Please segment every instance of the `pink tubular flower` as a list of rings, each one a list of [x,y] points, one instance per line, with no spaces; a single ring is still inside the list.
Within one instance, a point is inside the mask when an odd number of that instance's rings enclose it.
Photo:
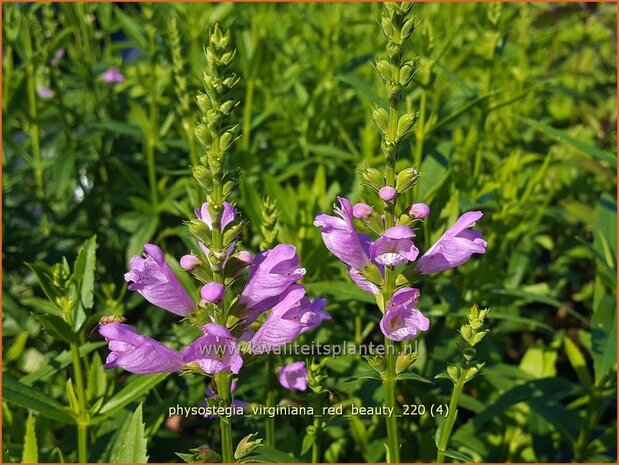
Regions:
[[[303,332],[316,327],[324,320],[331,318],[324,310],[324,299],[311,300],[305,296],[305,289],[300,285],[293,285],[288,287],[277,304],[272,309],[267,318],[250,340],[250,352],[257,354],[267,353],[274,348],[280,347],[290,342]]]
[[[282,293],[291,285],[303,277],[306,269],[299,267],[299,258],[294,246],[286,244],[280,244],[272,249],[263,251],[255,256],[249,268],[249,279],[240,297],[239,302],[251,311],[244,317],[247,324],[253,322],[261,313],[275,305],[280,299]]]
[[[483,237],[481,232],[468,229],[474,226],[476,221],[482,218],[483,214],[481,211],[465,212],[417,262],[417,269],[423,274],[428,274],[441,271],[459,266],[465,263],[474,254],[481,254],[485,253],[487,244]]]
[[[138,256],[132,257],[130,261],[130,271],[124,275],[125,280],[130,283],[128,289],[139,293],[152,304],[181,316],[188,316],[195,309],[195,303],[167,263],[162,250],[158,246],[146,243],[144,247],[145,251],[144,257]]]
[[[368,280],[362,275],[360,271],[350,267],[348,269],[349,275],[351,279],[359,288],[368,293],[375,295],[379,293],[380,289],[373,283]]]
[[[424,203],[416,203],[410,206],[409,215],[417,219],[423,219],[429,216],[430,212],[430,209],[428,205]]]
[[[224,231],[228,224],[235,220],[237,211],[231,204],[227,202],[223,202],[223,210],[221,218],[221,231]],[[212,230],[212,221],[211,216],[209,210],[209,202],[204,202],[200,209],[194,209],[197,218],[204,222]]]
[[[334,211],[339,217],[322,214],[317,215],[314,222],[314,225],[321,228],[321,234],[324,242],[328,250],[339,259],[347,265],[357,270],[363,270],[366,265],[370,262],[367,252],[367,244],[363,244],[363,236],[359,235],[356,230],[353,223],[353,209],[349,200],[342,197],[337,197],[341,207],[334,207]]]
[[[386,187],[382,187],[379,191],[379,194],[380,198],[384,201],[390,201],[396,198],[397,197],[397,193],[396,189],[390,186],[384,186]]]
[[[135,374],[148,374],[164,372],[182,371],[182,358],[180,354],[151,338],[141,335],[128,325],[117,323],[109,323],[98,327],[99,332],[107,341],[110,352],[103,367],[107,369],[118,367]]]
[[[225,290],[224,286],[222,284],[215,282],[211,282],[204,285],[201,289],[200,294],[203,299],[208,302],[212,303],[219,302],[223,298]]]
[[[395,292],[388,304],[384,315],[380,322],[380,326],[381,330],[386,337],[395,341],[401,341],[413,338],[417,335],[419,331],[427,331],[429,328],[429,319],[424,316],[419,310],[415,309],[419,296],[419,290],[412,288],[403,288]]]
[[[125,79],[123,75],[120,70],[116,67],[112,67],[104,72],[101,76],[102,80],[107,83],[119,83],[124,81]]]
[[[278,378],[280,383],[284,388],[292,390],[303,391],[307,390],[308,380],[308,372],[304,361],[297,361],[285,366],[281,368],[278,374]]]
[[[407,226],[399,225],[387,229],[382,236],[373,243],[370,249],[372,258],[379,264],[387,266],[395,266],[407,263],[416,259],[419,252],[413,243],[411,239],[416,234]]]
[[[373,212],[373,211],[372,207],[364,203],[358,203],[353,206],[353,211],[352,209],[353,215],[354,217],[359,219],[366,220]]]
[[[191,344],[181,351],[182,359],[184,363],[196,362],[205,373],[212,375],[224,371],[230,371],[237,375],[243,364],[243,360],[236,345],[236,340],[225,327],[214,323],[209,323],[202,327],[204,334],[197,339]]]

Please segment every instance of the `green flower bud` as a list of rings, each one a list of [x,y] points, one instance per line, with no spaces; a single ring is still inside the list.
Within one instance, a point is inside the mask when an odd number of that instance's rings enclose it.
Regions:
[[[220,105],[220,111],[225,115],[229,115],[233,109],[237,106],[239,102],[236,102],[232,100],[229,100]]]
[[[389,117],[386,111],[381,107],[373,106],[371,116],[381,133],[385,134],[387,132],[389,120]]]
[[[418,358],[418,354],[414,352],[408,353],[402,352],[404,353],[399,354],[396,360],[396,373],[399,374],[405,372],[416,360]]]
[[[387,17],[383,17],[381,20],[381,27],[384,35],[390,40],[393,36],[395,31],[392,24],[391,20]]]
[[[199,108],[200,112],[206,114],[212,107],[211,103],[211,99],[205,94],[201,93],[197,95],[196,100],[197,104]]]
[[[453,382],[455,385],[458,381],[461,373],[461,368],[458,366],[453,364],[449,364],[447,368],[447,372],[449,377]]]
[[[415,18],[413,17],[414,18],[410,18],[404,22],[403,26],[402,26],[400,34],[403,40],[407,39],[411,36],[414,31],[415,27],[416,27]]]
[[[391,63],[394,63],[400,60],[402,55],[402,45],[395,42],[389,42],[387,46],[387,52]]]
[[[415,185],[419,177],[419,174],[417,170],[411,167],[409,167],[399,172],[396,178],[396,189],[399,193],[403,193]]]
[[[212,175],[208,169],[201,165],[199,165],[193,168],[193,176],[197,181],[205,190],[210,191],[213,185]]]
[[[374,168],[370,167],[366,167],[359,171],[361,178],[362,182],[368,186],[371,187],[377,191],[384,185],[384,176],[382,172]]]
[[[400,70],[400,83],[403,87],[407,86],[410,82],[415,73],[416,60],[409,60],[401,65]]]
[[[209,129],[207,125],[203,123],[198,123],[194,130],[194,134],[197,139],[202,145],[206,147],[210,146],[211,142],[211,138]]]
[[[250,454],[257,448],[262,445],[263,438],[258,438],[258,433],[252,433],[243,438],[238,444],[234,453],[234,459],[238,460]]]
[[[208,246],[211,241],[211,231],[207,224],[202,221],[198,219],[193,219],[187,222],[187,226],[190,232],[194,237]]]
[[[223,238],[224,246],[226,247],[231,244],[239,238],[245,225],[244,222],[240,222],[234,225],[228,225],[224,233]]]
[[[380,59],[376,61],[375,66],[376,69],[383,81],[388,81],[391,77],[391,65],[388,60],[382,59]]]
[[[398,121],[397,132],[397,136],[400,138],[404,137],[411,130],[414,125],[416,118],[415,114],[409,113],[411,114],[405,114],[400,117]]]

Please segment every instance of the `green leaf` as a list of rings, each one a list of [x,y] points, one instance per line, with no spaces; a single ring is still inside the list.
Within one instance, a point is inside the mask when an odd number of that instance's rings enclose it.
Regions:
[[[617,168],[617,161],[616,156],[587,143],[581,141],[563,132],[545,124],[530,119],[525,117],[519,116],[518,119],[529,126],[545,134],[558,141],[566,144],[579,151],[590,158],[605,162],[615,169]]]
[[[335,281],[320,281],[322,282],[306,283],[306,287],[316,295],[331,295],[335,300],[342,301],[354,300],[364,302],[375,304],[375,300],[373,296],[360,290],[357,286],[349,282]]]
[[[465,463],[471,463],[475,461],[470,457],[464,454],[451,449],[449,449],[444,452],[445,456],[458,460]]]
[[[45,365],[33,372],[19,379],[20,382],[28,386],[32,385],[34,382],[46,379],[72,363],[72,356],[70,351],[64,351],[56,356]],[[97,349],[106,345],[106,341],[87,343],[80,346],[79,351],[80,357],[82,357]]]
[[[238,463],[290,463],[295,462],[299,464],[300,460],[292,455],[274,448],[266,446],[261,446],[256,454],[252,454],[241,459]]]
[[[86,310],[90,310],[94,304],[94,282],[96,262],[96,252],[97,244],[95,235],[88,239],[81,248],[76,261],[72,277],[78,288],[80,299],[79,304],[74,307],[73,312],[73,326],[76,331],[80,329],[86,319]]]
[[[120,9],[116,7],[115,12],[117,17],[122,27],[123,32],[127,34],[142,50],[146,50],[148,46],[148,43],[143,29],[130,15],[126,14]]]
[[[77,342],[77,338],[70,325],[61,318],[54,315],[39,315],[38,318],[44,328],[54,339],[68,343],[73,343]]]
[[[115,443],[112,449],[110,460],[113,463],[147,463],[148,459],[147,452],[145,430],[145,426],[142,419],[142,405],[141,402],[132,415],[126,419],[118,432]]]
[[[4,400],[22,407],[36,411],[47,417],[66,424],[75,424],[75,419],[71,413],[58,402],[37,389],[28,386],[7,375],[3,375],[2,392]]]
[[[96,417],[92,421],[92,423],[98,423],[109,416],[119,411],[131,402],[136,400],[153,388],[169,376],[169,372],[150,375],[139,375],[134,377],[117,393],[104,404]]]
[[[592,381],[587,366],[586,361],[582,353],[576,344],[566,335],[563,340],[564,349],[568,359],[579,379],[584,386],[591,387]]]
[[[592,352],[594,363],[594,371],[596,384],[611,371],[616,368],[617,362],[616,354],[617,346],[617,325],[616,298],[606,293],[597,306],[597,308],[594,312],[591,321],[591,336]]]
[[[50,266],[45,263],[25,263],[34,273],[36,277],[39,284],[43,290],[48,299],[53,303],[55,303],[57,298],[60,296],[57,288],[53,282],[53,275]]]
[[[26,424],[26,430],[24,438],[23,454],[22,459],[22,463],[38,463],[38,450],[36,433],[35,428],[36,424],[34,415],[30,412],[27,419]]]
[[[412,372],[405,372],[398,375],[396,379],[403,380],[414,380],[419,381],[425,383],[432,384],[432,381],[428,380],[428,379],[421,376],[416,373]]]

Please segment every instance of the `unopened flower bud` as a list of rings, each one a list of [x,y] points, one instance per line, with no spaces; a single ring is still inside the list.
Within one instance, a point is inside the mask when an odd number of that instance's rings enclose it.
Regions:
[[[194,134],[198,140],[200,142],[204,145],[206,146],[210,145],[210,133],[208,128],[205,124],[201,123],[195,126]]]
[[[379,195],[382,200],[387,202],[391,201],[397,197],[397,193],[396,189],[390,186],[385,186],[379,190]]]
[[[252,254],[248,251],[240,251],[236,256],[237,259],[242,262],[248,265],[251,263],[252,259]]]
[[[398,121],[397,130],[397,136],[402,137],[408,133],[413,126],[415,122],[416,116],[412,113],[408,113],[410,114],[405,114],[400,117]]]
[[[215,282],[211,282],[203,286],[200,291],[200,294],[203,299],[210,303],[214,303],[218,302],[223,298],[225,290],[224,286],[222,284]]]
[[[387,112],[381,107],[375,106],[372,110],[371,114],[372,118],[380,131],[383,133],[387,131],[389,119]]]
[[[390,63],[386,60],[385,59],[381,59],[376,61],[375,67],[382,79],[386,81],[390,78],[391,71],[391,67]]]
[[[205,94],[198,94],[197,98],[196,96],[196,101],[200,111],[206,114],[212,107],[210,98]]]
[[[364,220],[368,218],[373,212],[373,211],[372,207],[364,203],[358,203],[353,206],[353,216],[356,218]]]
[[[430,212],[430,209],[428,205],[424,203],[416,203],[411,206],[411,207],[409,211],[410,216],[415,218],[418,219],[422,219],[427,218]]]
[[[381,188],[380,187],[384,182],[384,177],[382,173],[378,170],[370,167],[366,167],[360,171],[360,175],[363,182],[367,185],[377,190]]]
[[[414,186],[419,176],[418,170],[409,167],[399,172],[396,178],[396,190],[400,193],[402,193]]]
[[[199,258],[193,255],[184,255],[180,260],[180,265],[184,270],[189,271],[190,271],[197,267],[201,262]]]

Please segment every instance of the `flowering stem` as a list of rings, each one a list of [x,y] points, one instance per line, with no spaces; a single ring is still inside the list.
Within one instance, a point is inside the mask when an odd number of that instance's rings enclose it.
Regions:
[[[221,453],[223,463],[234,463],[231,423],[231,417],[222,415],[220,418],[220,422],[221,440],[222,444]],[[232,402],[230,389],[231,385],[231,371],[221,371],[215,375],[215,383],[216,381],[218,395],[222,398],[226,406],[230,406]]]
[[[437,457],[437,463],[443,463],[447,446],[455,420],[457,416],[457,407],[460,395],[466,379],[467,370],[462,370],[457,382],[454,386],[449,405],[448,415],[445,421],[445,423],[439,439]]]
[[[77,423],[78,439],[78,461],[81,463],[87,463],[87,421],[84,417],[87,411],[86,399],[82,368],[79,353],[79,348],[76,343],[72,343],[71,346],[72,361],[79,409],[80,410]]]
[[[266,407],[273,407],[275,404],[275,392],[273,384],[273,359],[271,354],[266,354],[266,359],[267,393],[266,402]],[[275,447],[275,418],[271,416],[266,416],[265,423],[265,433],[266,445],[269,447]]]
[[[313,420],[313,424],[315,433],[315,437],[314,441],[312,445],[312,463],[320,463],[321,455],[321,417],[315,416]]]
[[[31,63],[27,65],[28,84],[27,88],[28,92],[29,115],[30,119],[29,125],[31,146],[33,157],[35,183],[36,185],[36,196],[43,207],[41,219],[42,230],[44,235],[49,235],[47,216],[44,210],[45,195],[43,174],[40,144],[40,127],[38,121],[37,104],[35,85],[35,66]]]

